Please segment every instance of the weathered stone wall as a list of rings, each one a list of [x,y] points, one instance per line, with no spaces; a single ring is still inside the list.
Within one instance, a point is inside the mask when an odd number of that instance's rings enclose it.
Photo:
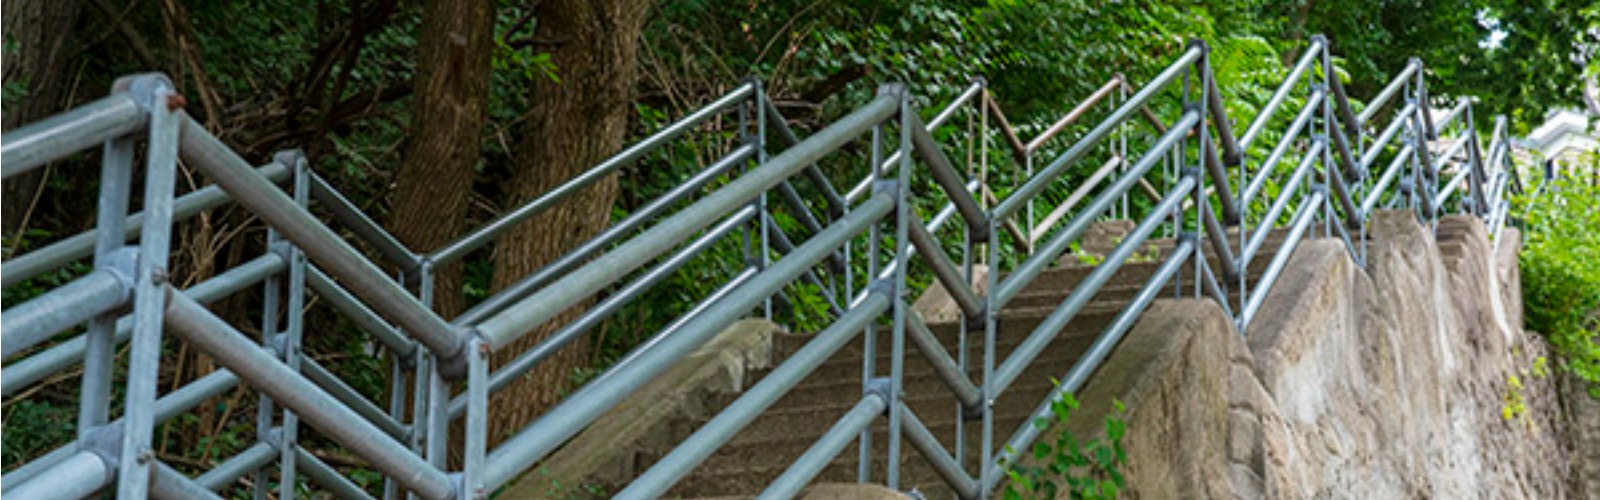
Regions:
[[[1080,394],[1089,414],[1101,414],[1113,397],[1127,403],[1130,497],[1146,498],[1568,498],[1569,467],[1554,379],[1533,372],[1534,360],[1548,354],[1543,340],[1522,330],[1514,232],[1497,249],[1487,240],[1482,224],[1466,217],[1441,220],[1437,237],[1406,211],[1379,215],[1372,223],[1367,269],[1357,264],[1337,239],[1303,242],[1243,340],[1214,303],[1198,300],[1157,302]],[[1527,410],[1507,418],[1503,411],[1511,398],[1520,398]],[[1515,374],[1523,387],[1512,392],[1508,381]],[[1092,425],[1074,424],[1075,432],[1093,432]]]

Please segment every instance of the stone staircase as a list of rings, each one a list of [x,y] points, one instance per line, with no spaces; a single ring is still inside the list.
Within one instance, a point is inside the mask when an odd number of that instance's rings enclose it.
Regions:
[[[863,349],[859,339],[840,350],[674,488],[668,498],[746,498],[760,493],[861,398]],[[1161,258],[1127,262],[1049,346],[995,402],[994,446],[1002,444],[1026,419],[1073,364],[1159,267]],[[960,411],[953,395],[935,375],[931,366],[907,341],[903,399],[947,449],[952,449],[959,424],[967,439],[963,466],[972,471],[980,458],[981,420],[958,423]],[[1001,314],[996,350],[997,366],[1095,267],[1074,263],[1049,269],[1017,296]],[[917,490],[929,498],[954,498],[954,494],[914,448],[902,442],[901,490]],[[813,482],[856,482],[860,454],[854,445],[838,456]],[[983,334],[981,330],[967,333],[966,343],[968,374],[974,382],[982,379]],[[880,420],[873,428],[873,481],[882,481],[886,464],[887,424]],[[953,358],[959,353],[960,327],[959,322],[929,320],[929,327]],[[1272,233],[1249,269],[1252,288],[1286,235],[1281,230]],[[773,367],[804,344],[808,336],[794,335],[775,339]],[[887,373],[890,361],[888,328],[878,328],[879,339],[876,357],[880,373]],[[682,416],[673,429],[694,429],[704,422]],[[642,451],[637,464],[642,471],[661,457]],[[1187,265],[1180,276],[1185,288],[1193,285],[1194,265]],[[1163,257],[1173,246],[1173,240],[1151,240]],[[708,403],[719,408],[732,402],[739,394],[727,394]],[[1237,305],[1237,290],[1231,290],[1230,303]],[[753,380],[765,375],[767,369],[750,374]],[[1206,244],[1208,258],[1216,265]]]

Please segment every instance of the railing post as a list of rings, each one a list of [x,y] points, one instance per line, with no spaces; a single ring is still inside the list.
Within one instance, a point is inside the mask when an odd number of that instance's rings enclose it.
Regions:
[[[282,333],[281,354],[288,368],[298,373],[300,369],[301,339],[303,335],[307,261],[304,254],[296,247],[288,245],[288,274],[286,313],[286,330]],[[279,500],[292,500],[296,494],[298,416],[285,407],[282,416],[279,466],[280,470]],[[310,174],[306,159],[300,151],[279,152],[280,162],[292,165],[294,178],[293,199],[302,209],[307,208],[309,197]]]
[[[103,148],[101,186],[98,202],[94,264],[95,269],[116,268],[119,261],[137,257],[130,248],[124,246],[125,223],[132,186],[135,137],[130,135],[107,141]],[[116,322],[121,313],[117,311],[109,311],[89,321],[85,342],[84,371],[82,376],[77,427],[77,437],[84,440],[94,429],[108,422],[114,361],[116,355],[115,340]],[[113,93],[121,91],[120,87],[131,82],[126,78],[113,87]]]
[[[1337,147],[1332,134],[1339,132],[1331,125],[1335,122],[1334,101],[1333,66],[1331,56],[1331,51],[1324,35],[1318,34],[1312,38],[1319,41],[1320,60],[1322,77],[1319,83],[1323,91],[1322,108],[1322,139],[1324,143],[1321,153],[1321,160],[1323,171],[1323,187],[1330,187],[1334,185],[1334,175],[1342,175],[1333,160],[1333,148]],[[1331,238],[1337,217],[1333,202],[1323,203],[1324,237]]]
[[[445,380],[442,367],[446,361],[437,355],[429,355],[427,384],[426,433],[425,444],[427,461],[435,467],[443,470],[448,467],[449,431],[450,420],[448,411],[451,395],[451,385]],[[421,265],[422,278],[419,289],[419,299],[422,304],[431,308],[434,300],[437,270],[430,259]]]
[[[147,90],[138,91],[150,116],[147,167],[144,198],[146,221],[141,233],[134,299],[134,323],[129,350],[128,384],[125,394],[124,430],[120,455],[117,498],[140,499],[148,496],[150,479],[157,467],[151,444],[153,435],[155,403],[160,361],[168,274],[167,268],[171,237],[172,203],[176,180],[176,164],[183,98],[174,92],[170,82],[164,76],[143,76],[130,83],[136,89],[144,85]]]
[[[756,158],[752,161],[757,166],[765,164],[768,155],[766,126],[767,121],[765,101],[767,97],[759,79],[752,77],[749,83],[755,87],[751,99],[754,104],[756,116],[755,123],[756,133],[746,141],[754,141],[756,146]],[[767,215],[768,194],[764,190],[758,200],[757,220],[752,223],[760,225],[760,244],[759,269],[763,270],[771,266],[770,237],[773,223]],[[770,320],[772,316],[772,298],[768,297],[763,303],[764,317]],[[843,258],[848,269],[850,256],[846,251]],[[741,126],[741,133],[745,133],[745,128]]]
[[[877,345],[875,322],[867,323],[863,336],[862,377],[862,395],[870,394],[876,373],[876,351]],[[866,256],[867,260],[866,288],[870,288],[879,275],[879,250],[881,235],[881,224],[875,222],[870,227]],[[872,430],[868,428],[860,432],[858,463],[858,482],[866,483],[871,481],[872,444]],[[875,123],[872,128],[871,162],[869,176],[875,184],[883,176],[880,167],[884,160],[883,127],[882,123]]]
[[[996,368],[998,324],[1000,311],[995,300],[985,300],[984,309],[984,344],[982,376],[980,396],[981,425],[980,460],[978,464],[980,485],[992,484],[994,474],[992,464],[995,458],[993,446],[994,442],[994,373]],[[1000,246],[999,239],[1001,223],[993,215],[991,210],[990,225],[985,251],[990,265],[987,274],[987,290],[991,296],[998,289],[1001,266],[999,251]],[[988,498],[989,492],[985,489],[980,488],[980,498]]]
[[[907,270],[911,263],[907,251],[909,245],[908,228],[911,207],[907,198],[913,151],[912,140],[913,128],[917,122],[914,115],[917,111],[911,106],[907,89],[897,84],[887,90],[899,93],[900,162],[894,180],[888,186],[893,189],[896,201],[894,262],[895,270],[889,286],[894,287],[891,294],[892,318],[890,370],[888,403],[888,444],[886,470],[888,488],[899,489],[902,434],[902,407],[900,403],[903,386],[906,315],[905,291]]]
[[[462,477],[462,491],[457,497],[462,500],[477,500],[485,498],[488,492],[483,477],[483,468],[487,454],[488,435],[489,359],[490,351],[487,344],[481,339],[473,339],[468,343],[467,364],[467,389],[468,398],[464,466]]]
[[[1197,39],[1191,42],[1200,46],[1201,57],[1196,60],[1194,70],[1198,77],[1198,95],[1193,97],[1188,104],[1198,107],[1200,119],[1195,126],[1197,133],[1195,137],[1197,157],[1197,163],[1192,167],[1197,181],[1197,186],[1194,192],[1194,227],[1195,234],[1206,230],[1201,219],[1201,211],[1210,210],[1206,193],[1206,176],[1201,173],[1204,164],[1212,154],[1207,148],[1214,147],[1214,142],[1207,140],[1210,131],[1206,124],[1211,116],[1209,106],[1212,101],[1213,75],[1209,67],[1209,45],[1203,40]],[[1194,253],[1194,262],[1193,287],[1194,297],[1201,297],[1202,292],[1201,287],[1205,253],[1202,248]],[[1180,223],[1177,229],[1180,235],[1188,233],[1183,226],[1183,209],[1178,209]],[[1181,282],[1181,272],[1174,279]]]
[[[282,273],[275,273],[262,282],[263,295],[260,344],[265,351],[272,352],[276,350],[273,346],[276,335],[280,330],[280,303],[285,278]],[[276,439],[275,407],[271,398],[264,393],[258,393],[256,413],[256,440],[263,442],[271,442]],[[269,467],[263,466],[252,471],[252,499],[257,500],[266,500],[271,497],[270,486]],[[280,236],[276,230],[268,227],[266,237],[269,252],[279,253],[279,257],[286,263],[292,262],[288,254],[289,243]],[[280,441],[280,454],[283,448]]]

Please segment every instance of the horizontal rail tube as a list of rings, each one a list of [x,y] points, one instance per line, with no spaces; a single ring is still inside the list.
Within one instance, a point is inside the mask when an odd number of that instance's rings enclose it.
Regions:
[[[675,204],[685,199],[715,178],[723,175],[737,165],[743,164],[757,153],[755,146],[747,144],[739,147],[728,155],[708,166],[667,192],[631,213],[627,217],[601,232],[559,258],[481,302],[454,320],[454,324],[472,324],[492,316],[575,267],[582,264],[592,255],[631,233]]]
[[[454,481],[356,413],[245,338],[242,334],[198,304],[179,294],[171,294],[166,317],[167,329],[208,355],[284,407],[294,411],[300,419],[318,429],[326,436],[367,460],[373,467],[422,497],[432,500],[449,500],[455,496]]]
[[[1419,66],[1414,59],[1394,77],[1389,84],[1374,97],[1357,117],[1361,124],[1366,124],[1376,112],[1383,108],[1390,98],[1400,91],[1411,78]],[[1396,116],[1404,116],[1404,111]]]
[[[1008,219],[1046,189],[1067,168],[1086,155],[1101,140],[1107,136],[1133,113],[1141,108],[1163,88],[1179,76],[1202,55],[1202,49],[1198,46],[1190,46],[1188,50],[1161,73],[1125,102],[1115,111],[1059,157],[1020,187],[994,208],[992,217],[995,221]],[[1186,126],[1175,124],[1174,128],[1187,130]]]
[[[238,378],[224,368],[211,373],[159,398],[155,404],[154,422],[158,425],[188,411],[202,402],[219,395],[237,385]],[[0,487],[6,494],[10,494],[10,488],[18,483],[24,483],[41,474],[44,470],[77,452],[79,447],[75,441],[58,448],[42,457],[11,471],[3,476],[4,485]],[[120,418],[107,425],[120,425]]]
[[[1118,75],[1109,80],[1087,98],[1079,103],[1070,111],[1024,146],[1029,155],[1035,152],[1051,139],[1060,133],[1077,120],[1096,104],[1108,97],[1112,92],[1121,86],[1122,82],[1121,76]]]
[[[300,369],[307,379],[349,407],[366,420],[372,423],[397,440],[405,440],[407,436],[407,429],[384,411],[319,363],[309,357],[302,357]]]
[[[1450,163],[1455,163],[1454,156],[1461,153],[1466,147],[1472,138],[1470,137],[1462,137],[1446,148],[1444,152],[1436,156],[1430,168],[1433,172],[1437,172]]]
[[[205,488],[163,462],[155,460],[152,465],[153,470],[149,486],[149,497],[160,500],[224,500],[220,496]]]
[[[868,394],[843,416],[781,475],[758,496],[758,500],[779,500],[795,498],[801,490],[872,423],[880,415],[886,410],[887,404],[883,398],[875,394]]]
[[[27,481],[5,491],[5,496],[15,498],[48,500],[52,499],[75,500],[88,497],[111,483],[115,476],[115,468],[104,462],[99,455],[91,451],[78,451]]]
[[[582,316],[566,324],[494,372],[490,377],[489,388],[490,393],[495,393],[519,379],[530,370],[614,314],[646,290],[656,285],[705,251],[733,230],[753,219],[757,211],[752,207],[746,206],[645,274],[586,310]],[[467,399],[463,393],[451,402],[450,413],[453,418],[465,412]]]
[[[992,380],[986,380],[985,398],[997,398],[1057,336],[1099,290],[1142,245],[1152,232],[1174,211],[1180,209],[1182,201],[1199,184],[1194,176],[1184,176],[1161,203],[1157,206],[1106,256],[1104,261],[1079,283],[1074,289],[1011,353],[994,371]]]
[[[1286,99],[1288,95],[1299,83],[1302,76],[1306,71],[1321,55],[1322,44],[1320,40],[1315,40],[1307,49],[1271,97],[1266,105],[1262,107],[1238,142],[1241,150],[1247,150],[1254,141],[1265,129],[1271,118]],[[1308,106],[1319,99],[1308,99]],[[1285,136],[1293,135],[1286,132]]]
[[[720,303],[759,273],[759,269],[752,266],[745,269],[707,297],[703,299],[690,311],[680,316],[657,333],[636,347],[624,357],[613,364],[613,370],[632,364],[663,342],[667,340],[683,327]],[[589,383],[597,383],[608,377],[614,371],[607,371]]]
[[[238,156],[191,119],[185,116],[181,144],[182,157],[233,195],[236,200],[291,241],[326,272],[344,282],[349,290],[409,334],[416,337],[449,366],[464,349],[466,334],[453,328],[399,284],[391,280],[379,269],[276,187],[255,172]]]
[[[1361,208],[1362,217],[1365,218],[1370,215],[1383,194],[1387,191],[1388,186],[1393,182],[1415,149],[1412,145],[1406,145],[1394,158],[1367,194]]]
[[[373,498],[358,486],[343,476],[320,458],[301,447],[297,445],[295,451],[297,468],[305,473],[307,477],[330,492],[337,498],[348,500],[361,500]]]
[[[320,297],[325,300],[338,312],[402,359],[413,355],[417,347],[416,343],[385,321],[376,313],[357,300],[315,265],[309,267],[310,272],[306,276],[306,285]]]
[[[588,384],[495,449],[489,457],[482,478],[488,489],[497,488],[546,455],[652,378],[701,345],[726,326],[739,318],[839,247],[890,212],[895,201],[889,193],[881,193],[869,199],[850,213],[731,293],[728,298],[686,324],[674,335],[650,346],[629,362],[615,366],[595,381]],[[887,103],[896,104],[898,99],[889,99]]]
[[[1435,126],[1439,129],[1444,129],[1448,127],[1464,113],[1470,107],[1471,99],[1462,99],[1457,105],[1448,110],[1443,118],[1437,120]]]
[[[1112,321],[1105,331],[1097,338],[1036,409],[1031,417],[1018,428],[990,464],[980,464],[991,469],[981,490],[993,490],[997,481],[1005,477],[1003,464],[1015,463],[1021,453],[1025,453],[1046,429],[1031,423],[1039,419],[1053,419],[1052,403],[1066,394],[1077,392],[1133,326],[1149,305],[1159,294],[1170,279],[1177,274],[1195,250],[1194,241],[1186,239],[1179,243],[1172,253],[1146,282],[1136,295]]]
[[[1241,332],[1247,332],[1247,327],[1263,303],[1277,278],[1298,246],[1306,230],[1315,219],[1316,213],[1325,199],[1322,193],[1314,192],[1302,205],[1285,241],[1274,256],[1240,313],[1239,319]]]
[[[1198,111],[1192,110],[1187,112],[1129,169],[1122,174],[1114,184],[1091,201],[1089,205],[1063,229],[1027,259],[993,291],[990,299],[992,308],[998,310],[1023,290],[1025,286],[1052,264],[1074,241],[1125,193],[1157,164],[1166,158],[1168,150],[1184,137],[1189,129],[1195,126],[1200,118]]]
[[[1079,185],[1065,200],[1042,219],[1030,230],[1029,237],[1030,242],[1036,241],[1048,234],[1051,229],[1063,218],[1084,198],[1119,166],[1123,165],[1121,157],[1113,156]]]
[[[74,261],[86,258],[93,254],[97,231],[91,230],[66,238],[12,259],[4,263],[5,272],[0,278],[0,287],[9,287]],[[186,194],[174,200],[172,220],[176,222],[186,220],[201,212],[223,205],[232,199],[219,186],[211,185]],[[257,168],[259,174],[275,183],[281,182],[288,177],[288,169],[280,163],[272,162]],[[142,231],[145,215],[142,211],[126,217],[124,224],[125,241],[133,239]]]
[[[7,357],[32,347],[91,318],[127,305],[131,298],[132,282],[110,269],[99,269],[5,311],[0,321],[1,357]]]
[[[1465,180],[1471,172],[1469,168],[1463,168],[1441,189],[1438,199],[1442,204],[1448,200]]]
[[[134,96],[126,92],[119,92],[8,132],[0,143],[0,175],[7,179],[31,170],[50,162],[118,137],[143,129],[148,119],[146,111],[136,101]]]
[[[408,248],[364,213],[352,202],[319,175],[310,173],[309,195],[321,203],[336,220],[353,232],[358,238],[368,243],[386,260],[391,264],[399,266],[405,273],[417,273],[421,264],[420,257]]]
[[[620,498],[658,498],[719,448],[757,418],[764,411],[870,324],[888,310],[891,300],[886,293],[872,293],[862,305],[848,312],[823,331],[812,338],[805,345],[695,432],[616,495]]]
[[[224,461],[195,479],[196,483],[209,491],[219,491],[225,488],[244,475],[271,464],[279,455],[277,447],[270,443],[258,441],[250,447],[236,455]]]
[[[517,225],[553,207],[558,203],[640,158],[664,144],[683,135],[695,127],[755,94],[757,86],[753,82],[744,84],[710,104],[702,108],[603,161],[569,181],[506,214],[427,257],[437,266],[453,262],[496,239]]]
[[[1241,196],[1243,206],[1248,207],[1255,198],[1265,186],[1267,181],[1271,176],[1272,170],[1282,159],[1294,145],[1295,140],[1321,107],[1318,102],[1322,99],[1323,94],[1320,90],[1312,93],[1312,98],[1307,100],[1306,105],[1285,132],[1283,136],[1265,161],[1260,165],[1258,174],[1245,189]]]
[[[6,366],[0,378],[1,394],[8,396],[17,391],[81,361],[84,355],[85,337],[81,335]],[[278,253],[268,253],[186,289],[184,293],[199,303],[208,304],[237,292],[285,269],[284,261]],[[115,343],[125,342],[131,334],[132,321],[130,316],[124,316],[117,321],[114,335]]]
[[[1369,168],[1372,163],[1408,121],[1402,118],[1415,112],[1417,108],[1415,104],[1408,104],[1375,140],[1369,147],[1361,159],[1362,168]]]
[[[1262,220],[1262,224],[1252,233],[1250,238],[1240,255],[1243,263],[1248,264],[1262,246],[1293,198],[1300,185],[1309,174],[1326,142],[1317,141],[1283,186],[1279,196],[1273,203]]]
[[[477,330],[494,350],[501,348],[585,298],[593,294],[709,225],[720,216],[751,200],[890,116],[896,111],[899,99],[891,95],[883,95],[837,122],[716,191],[609,252],[600,256],[512,306],[476,325]]]
[[[956,111],[969,102],[983,91],[985,83],[981,81],[976,81],[971,84],[953,100],[949,103],[931,119],[926,123],[929,130],[935,129],[940,126],[953,116]]]

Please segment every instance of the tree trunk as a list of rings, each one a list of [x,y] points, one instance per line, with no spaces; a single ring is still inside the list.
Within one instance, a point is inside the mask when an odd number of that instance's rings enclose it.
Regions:
[[[396,178],[396,191],[390,225],[396,237],[414,251],[431,252],[457,238],[465,225],[475,168],[480,156],[482,133],[486,118],[496,3],[477,0],[441,0],[428,2],[422,17],[424,21],[418,44],[418,69],[414,79],[413,112],[404,157]],[[435,308],[449,318],[462,309],[460,262],[437,269]]]
[[[0,16],[6,45],[3,58],[3,81],[9,91],[13,85],[21,85],[27,94],[16,102],[8,102],[0,121],[0,127],[9,130],[63,110],[62,101],[67,71],[68,41],[79,13],[79,2],[75,0],[13,0],[6,3]],[[4,181],[0,226],[7,235],[15,234],[22,226],[25,214],[31,206],[42,177],[42,169]],[[108,89],[93,89],[102,92]]]
[[[537,28],[533,39],[548,45],[560,81],[544,79],[535,84],[532,93],[535,106],[513,149],[513,172],[507,206],[519,205],[567,180],[620,149],[625,136],[637,71],[638,46],[648,0],[543,0],[536,9]],[[496,247],[494,288],[501,288],[533,272],[607,225],[616,193],[616,177],[611,175],[509,233]],[[490,433],[494,443],[506,438],[555,402],[568,386],[573,372],[584,364],[589,345],[586,338],[567,347],[494,397]],[[502,350],[494,359],[500,365],[539,341],[583,309],[578,306]]]

